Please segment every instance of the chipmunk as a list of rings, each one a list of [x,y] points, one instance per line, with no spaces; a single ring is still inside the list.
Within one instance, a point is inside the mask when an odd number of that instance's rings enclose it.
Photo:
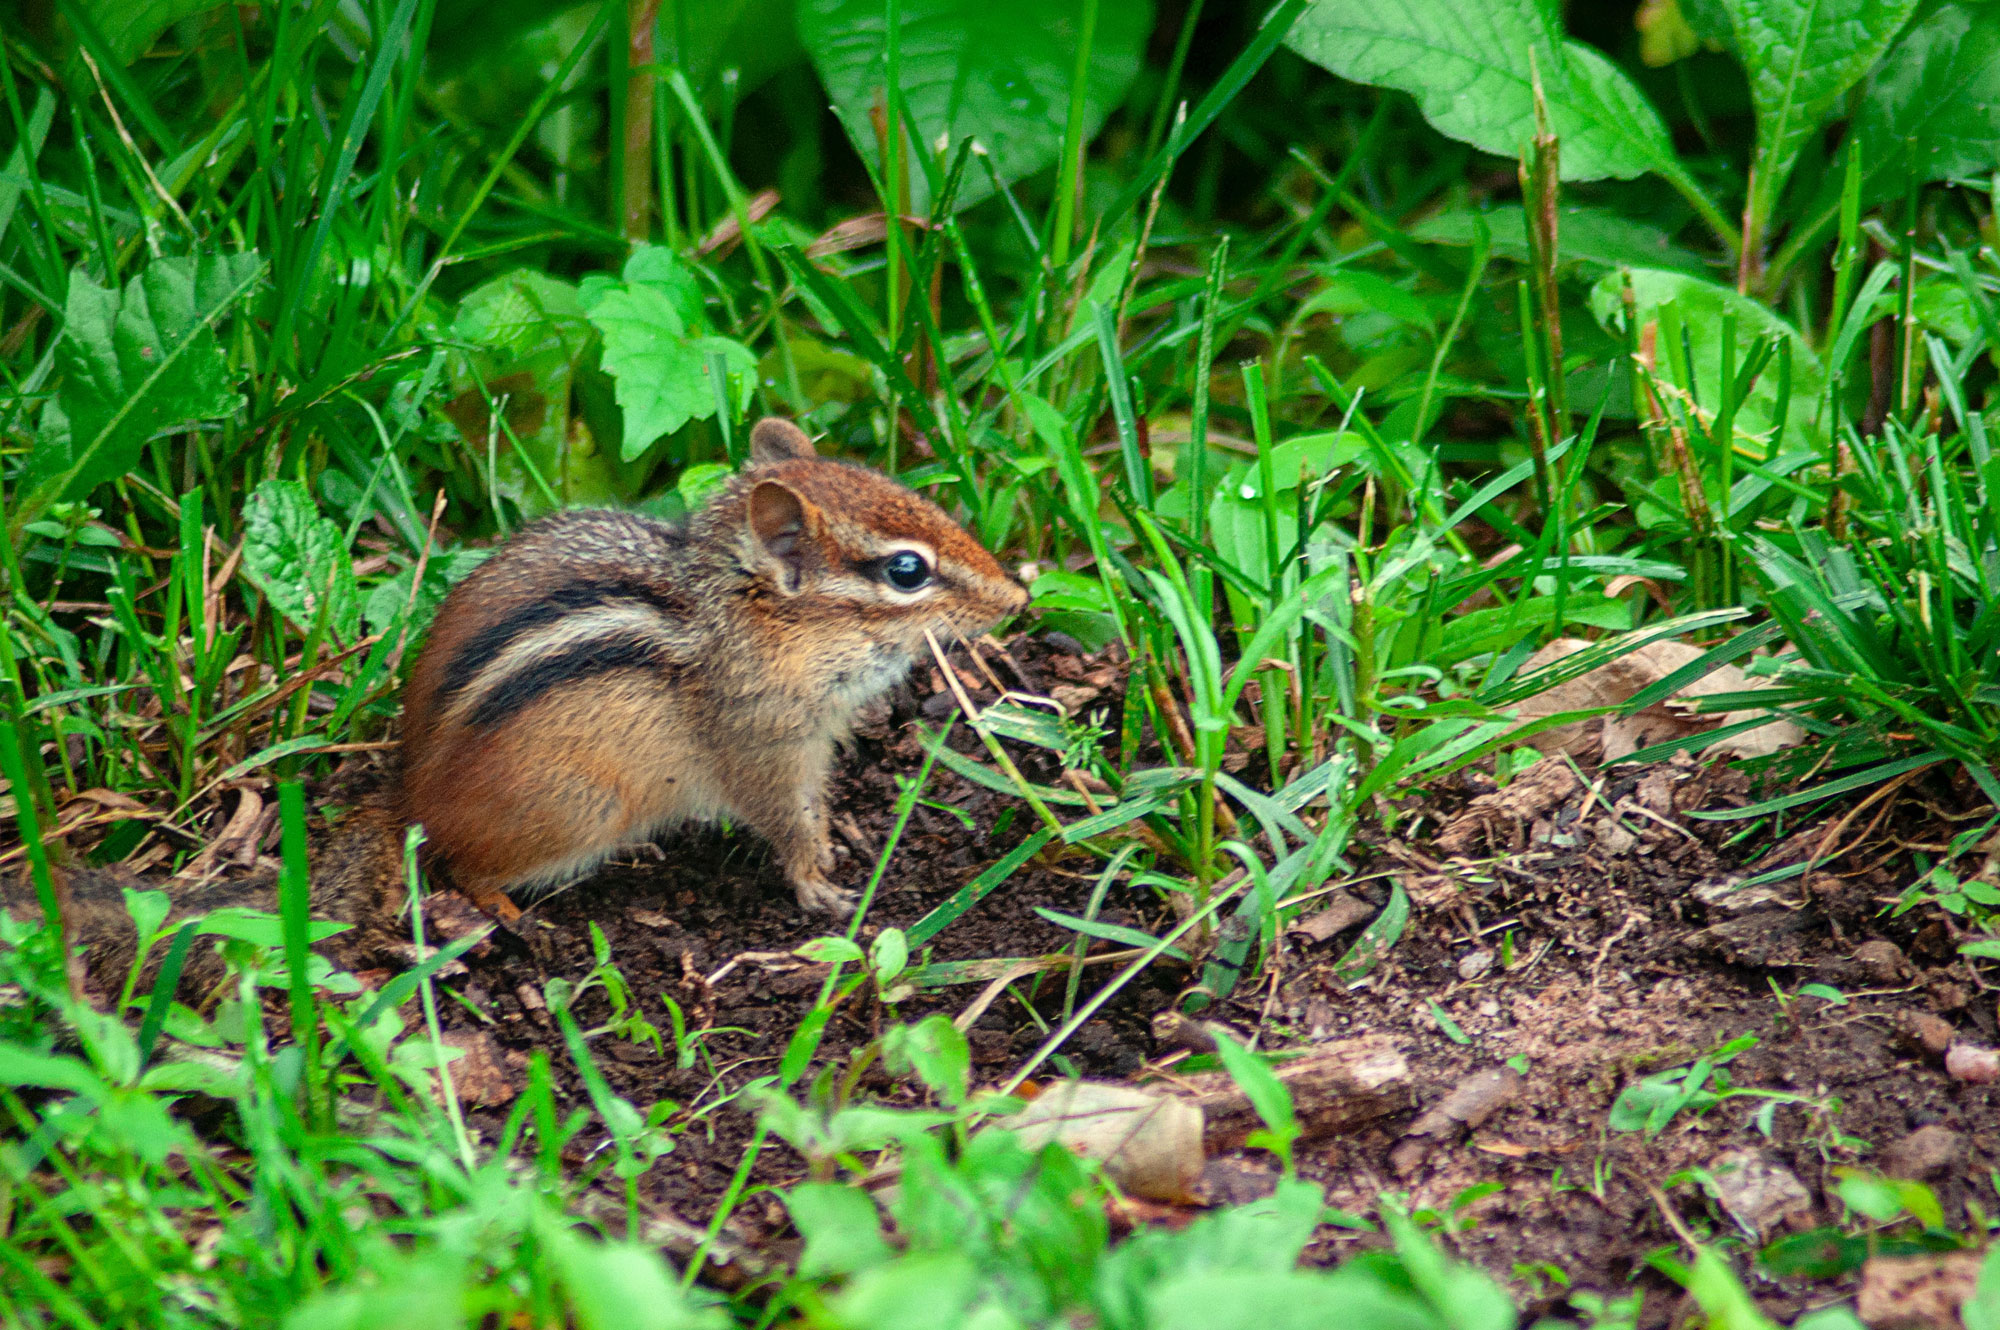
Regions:
[[[506,920],[519,913],[504,893],[558,884],[669,825],[732,817],[770,842],[802,908],[844,915],[852,896],[832,883],[826,790],[833,754],[859,710],[904,679],[932,633],[943,639],[982,632],[1026,606],[1028,595],[977,542],[928,500],[871,469],[820,458],[797,425],[767,417],[751,431],[750,465],[681,528],[628,512],[578,509],[525,528],[445,598],[405,690],[401,796],[403,815],[426,829],[431,864],[480,907]]]
[[[768,417],[752,428],[749,465],[681,527],[622,510],[570,510],[524,527],[444,599],[405,688],[400,774],[389,792],[334,831],[313,869],[314,914],[361,924],[401,893],[403,831],[421,823],[426,870],[505,923],[521,914],[507,892],[556,886],[673,824],[734,818],[769,841],[803,909],[850,913],[853,895],[832,882],[826,791],[834,751],[859,711],[903,680],[934,633],[941,640],[983,632],[1027,605],[1027,591],[937,506],[877,471],[817,456],[807,435],[788,421]],[[74,895],[87,920],[71,934],[89,940],[123,913],[118,880],[102,874],[76,874]],[[243,883],[209,887],[211,900],[240,903]],[[104,957],[131,956],[121,940],[100,948]]]

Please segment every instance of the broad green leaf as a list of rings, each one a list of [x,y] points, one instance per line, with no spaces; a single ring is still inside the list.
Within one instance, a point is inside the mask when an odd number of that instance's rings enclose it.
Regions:
[[[685,468],[676,484],[676,489],[686,512],[695,513],[710,500],[725,489],[734,472],[728,465],[720,463],[699,463]]]
[[[736,341],[708,334],[699,288],[689,268],[669,250],[647,246],[634,253],[618,282],[599,275],[584,280],[579,291],[583,311],[604,338],[603,364],[616,382],[616,399],[624,414],[620,458],[628,463],[640,457],[655,441],[695,420],[713,418],[719,397],[711,378],[711,356],[722,356],[729,376],[727,396],[736,412],[746,409],[755,386],[757,363],[754,353]]]
[[[1564,179],[1632,178],[1652,171],[1682,178],[1665,124],[1637,86],[1599,53],[1565,37],[1550,7],[1535,0],[1488,0],[1472,5],[1459,0],[1320,0],[1296,22],[1286,41],[1299,54],[1346,79],[1409,91],[1430,123],[1450,137],[1509,158],[1526,153],[1535,133],[1532,71],[1539,72],[1551,125],[1561,142],[1561,172]]]
[[[1625,316],[1624,283],[1630,280],[1639,324],[1658,321],[1663,307],[1673,306],[1691,349],[1695,396],[1705,417],[1711,419],[1719,406],[1725,315],[1734,315],[1736,356],[1739,365],[1759,335],[1781,338],[1792,343],[1791,392],[1787,411],[1785,444],[1789,449],[1823,441],[1827,424],[1819,416],[1826,380],[1818,358],[1795,328],[1765,305],[1720,284],[1679,272],[1638,269],[1604,276],[1593,289],[1589,300],[1594,314],[1607,330],[1620,331]],[[1751,450],[1761,457],[1770,445],[1778,407],[1778,378],[1775,357],[1766,367],[1734,417],[1739,448],[1748,438]],[[1661,349],[1655,373],[1670,382],[1672,357]]]
[[[403,1330],[456,1330],[466,1324],[466,1261],[447,1251],[433,1251],[418,1257],[390,1255],[373,1266],[369,1280],[322,1288],[291,1309],[283,1322],[284,1330],[372,1330],[387,1325]]]
[[[127,887],[122,892],[127,911],[132,918],[138,936],[142,939],[151,939],[159,930],[171,909],[172,899],[165,891],[139,890]]]
[[[2000,1244],[1995,1244],[1989,1250],[1981,1266],[1973,1295],[1962,1306],[1960,1314],[1966,1330],[2000,1330]]]
[[[1863,206],[1903,193],[1913,164],[1920,182],[1981,175],[2000,167],[2000,7],[1946,5],[1910,31],[1883,60],[1850,131],[1861,158]],[[1840,181],[1836,172],[1821,192],[1828,207],[1837,201]]]
[[[464,297],[452,329],[454,338],[471,344],[486,362],[524,366],[540,357],[572,362],[583,356],[592,336],[575,286],[530,269],[515,269],[480,285]]]
[[[616,433],[617,413],[608,399],[599,414],[588,410],[589,360],[597,338],[584,314],[576,286],[531,270],[518,268],[483,283],[463,299],[451,333],[466,353],[454,359],[454,396],[446,410],[474,458],[491,458],[491,486],[530,517],[550,510],[550,492],[560,504],[605,504],[629,498],[637,482],[599,442],[606,430]],[[502,411],[497,422],[487,408],[488,395]],[[599,396],[609,398],[608,385],[598,373]],[[547,494],[532,476],[538,474],[550,489]]]
[[[820,964],[845,964],[863,961],[865,954],[858,945],[848,938],[837,936],[825,936],[811,940],[793,949],[793,954],[807,961]]]
[[[826,1323],[880,1330],[935,1330],[939,1327],[964,1325],[968,1309],[980,1294],[981,1274],[965,1251],[915,1253],[864,1271],[829,1300],[833,1314]]]
[[[77,1057],[55,1055],[14,1044],[0,1044],[0,1085],[58,1090],[100,1099],[109,1093],[109,1089],[89,1065]]]
[[[577,1231],[550,1225],[542,1234],[542,1246],[560,1280],[579,1330],[717,1330],[723,1319],[718,1311],[693,1307],[657,1250],[631,1242],[590,1240]]]
[[[1837,101],[1868,70],[1915,8],[1916,0],[1724,0],[1732,21],[1736,49],[1748,72],[1757,125],[1757,144],[1752,167],[1750,213],[1758,227],[1771,217],[1773,207],[1808,136],[1816,130]]]
[[[899,52],[901,94],[918,138],[913,150],[949,158],[967,136],[985,150],[1001,180],[1017,180],[1056,163],[1061,152],[1076,65],[1082,7],[1073,0],[902,0]],[[873,119],[886,107],[886,22],[880,0],[802,0],[798,12],[799,35],[856,149],[880,171],[883,157]],[[1152,20],[1151,0],[1101,0],[1086,73],[1083,130],[1091,136],[1121,100],[1136,74]],[[967,170],[956,202],[961,209],[992,192],[986,171],[976,164]],[[906,160],[912,209],[924,213],[931,203],[926,173],[913,156]]]
[[[278,611],[302,631],[311,632],[321,624],[342,642],[352,642],[358,635],[362,608],[341,527],[319,514],[303,484],[288,478],[262,481],[244,505],[243,571]]]
[[[263,270],[263,259],[255,253],[158,258],[120,292],[102,288],[80,271],[72,271],[64,313],[64,334],[55,346],[62,382],[52,413],[31,451],[22,488],[24,496],[9,525],[13,535],[55,501],[82,498],[98,485],[136,467],[147,439],[187,422],[228,416],[241,405],[227,361],[210,325],[254,288]]]
[[[805,1246],[798,1263],[799,1276],[816,1279],[852,1274],[885,1263],[893,1254],[881,1231],[881,1216],[868,1192],[857,1186],[820,1182],[803,1182],[784,1195],[784,1201]]]
[[[1434,334],[1437,315],[1426,301],[1389,279],[1362,269],[1321,265],[1318,270],[1322,285],[1295,312],[1293,317],[1299,321],[1319,312],[1343,315],[1378,313],[1396,321],[1421,328]]]
[[[909,956],[907,937],[901,929],[892,927],[884,930],[870,946],[869,963],[879,984],[886,985],[907,967]]]
[[[883,1036],[883,1050],[886,1063],[894,1074],[914,1073],[945,1105],[955,1107],[963,1102],[968,1091],[971,1065],[969,1045],[964,1035],[947,1017],[934,1013],[913,1025],[894,1027]]]
[[[1600,271],[1622,267],[1662,268],[1704,274],[1711,270],[1709,262],[1696,252],[1676,244],[1662,228],[1604,208],[1567,207],[1560,210],[1558,221],[1558,248],[1560,260]],[[1524,214],[1518,204],[1495,208],[1485,214],[1493,254],[1525,262],[1528,254]],[[1456,207],[1435,214],[1410,228],[1410,234],[1418,240],[1456,246],[1474,244],[1476,212]]]
[[[1155,1330],[1209,1330],[1222,1326],[1255,1326],[1268,1330],[1432,1330],[1448,1325],[1405,1287],[1399,1287],[1386,1275],[1355,1260],[1339,1270],[1241,1271],[1200,1267],[1174,1269],[1142,1292],[1148,1315],[1143,1324]]]

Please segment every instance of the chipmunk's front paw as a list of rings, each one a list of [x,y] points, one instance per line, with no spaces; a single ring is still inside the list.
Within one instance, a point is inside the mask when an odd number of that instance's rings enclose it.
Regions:
[[[817,870],[801,875],[794,882],[796,897],[801,908],[810,913],[824,913],[843,918],[852,914],[856,905],[856,894],[851,890],[837,886],[827,878],[823,870]]]

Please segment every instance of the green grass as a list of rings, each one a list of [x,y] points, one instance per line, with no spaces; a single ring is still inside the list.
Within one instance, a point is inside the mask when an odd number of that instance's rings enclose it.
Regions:
[[[1961,165],[1925,179],[1924,124],[1897,139],[1863,113],[1783,151],[1755,131],[1768,110],[1755,40],[1648,71],[1629,28],[1590,33],[1693,151],[1622,183],[1546,130],[1574,101],[1550,46],[1518,168],[1427,123],[1423,86],[1347,83],[1284,45],[1354,7],[1287,0],[1264,24],[1230,7],[1081,0],[1053,38],[1022,24],[954,55],[1043,69],[1040,108],[981,103],[941,135],[938,54],[900,35],[939,0],[835,3],[755,5],[692,6],[589,3],[570,8],[416,0],[146,10],[75,0],[5,28],[0,146],[0,422],[6,525],[0,768],[36,901],[6,922],[0,1026],[0,1313],[9,1325],[331,1324],[888,1324],[890,1314],[1181,1325],[1155,1297],[1176,1269],[1186,1307],[1258,1290],[1458,1327],[1502,1324],[1505,1306],[1385,1198],[1382,1244],[1331,1274],[1292,1271],[1321,1202],[1307,1183],[1179,1233],[1110,1244],[1078,1165],[969,1131],[994,1105],[967,1085],[963,1041],[937,1021],[891,1027],[868,1052],[940,1107],[892,1114],[850,1102],[857,1073],[817,1056],[826,1020],[852,992],[922,979],[907,957],[1049,844],[1097,878],[1054,1029],[1015,1085],[1147,966],[1194,952],[1212,1002],[1265,961],[1300,897],[1350,867],[1356,831],[1426,785],[1520,743],[1519,700],[1661,636],[1714,648],[1688,676],[1752,651],[1772,688],[1706,706],[1776,706],[1810,741],[1760,764],[1759,823],[1889,779],[1945,779],[2000,804],[2000,476],[1987,415],[2000,345],[1993,195]],[[473,1145],[448,1087],[429,966],[386,1001],[353,998],[306,957],[301,781],[393,733],[397,680],[438,601],[489,539],[559,505],[614,502],[676,517],[741,458],[747,424],[768,410],[800,417],[834,449],[926,486],[990,547],[1039,570],[1029,625],[1125,647],[1133,664],[1121,731],[1008,705],[967,718],[990,764],[934,744],[932,760],[1020,797],[1029,842],[887,948],[822,943],[836,968],[763,1093],[763,1118],[713,1237],[772,1135],[813,1161],[814,1180],[785,1195],[806,1255],[726,1306],[639,1242],[639,1178],[693,1121],[625,1104],[592,1066],[598,1040],[661,1037],[600,946],[597,970],[548,994],[588,1102],[567,1102],[538,1061],[501,1140]],[[48,856],[174,869],[217,821],[230,781],[281,794],[288,870],[276,920],[233,924],[240,984],[205,1018],[135,985],[103,1016],[66,992]],[[852,1177],[890,1142],[950,1210],[904,1194],[891,1246]],[[1951,6],[1880,37],[1885,69],[1937,40],[1985,40],[1993,16]],[[1173,930],[1132,939],[1094,917],[1118,876],[1172,906]],[[1006,747],[1027,743],[1112,791],[1091,810],[1071,785],[1029,783]],[[1680,1275],[1718,1317],[1742,1294],[1706,1255]],[[173,968],[195,942],[138,898],[134,923]],[[1103,982],[1080,964],[1093,936],[1140,953]],[[593,1174],[563,1167],[564,1144],[586,1130],[610,1134]],[[1535,647],[1564,634],[1596,645],[1528,676]],[[1357,976],[1401,931],[1393,902],[1354,961]],[[601,986],[616,1028],[580,1029],[574,1000]],[[259,978],[287,994],[284,1030],[258,1019]],[[666,1009],[676,1058],[701,1058],[701,1033]],[[220,1128],[175,1113],[197,1092],[227,1106]],[[843,58],[817,31],[874,33]],[[1279,1154],[1290,1107],[1265,1094]]]

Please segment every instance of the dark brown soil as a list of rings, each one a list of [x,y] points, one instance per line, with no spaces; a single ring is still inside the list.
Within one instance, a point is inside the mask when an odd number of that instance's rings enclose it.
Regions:
[[[1969,1208],[2000,1209],[1991,1176],[2000,1159],[2000,1090],[1947,1077],[1940,1041],[1996,1042],[1994,998],[1956,952],[1955,921],[1928,905],[1893,919],[1886,912],[1912,876],[1905,848],[1948,838],[1938,803],[1905,803],[1864,837],[1865,815],[1828,842],[1818,821],[1784,844],[1725,845],[1745,825],[1688,816],[1748,801],[1740,774],[1688,765],[1582,771],[1553,758],[1498,791],[1476,774],[1356,853],[1351,894],[1374,911],[1398,882],[1412,903],[1409,925],[1387,959],[1356,986],[1334,972],[1368,917],[1325,937],[1287,933],[1275,970],[1207,1011],[1279,1053],[1362,1034],[1390,1037],[1410,1063],[1416,1109],[1353,1136],[1304,1143],[1299,1161],[1334,1206],[1360,1215],[1387,1192],[1444,1215],[1443,1240],[1512,1286],[1532,1313],[1566,1314],[1562,1284],[1608,1297],[1643,1290],[1642,1326],[1667,1324],[1681,1293],[1647,1258],[1684,1257],[1687,1234],[1731,1252],[1758,1300],[1780,1321],[1852,1292],[1853,1275],[1811,1283],[1769,1277],[1750,1255],[1776,1236],[1843,1220],[1834,1170],[1854,1166],[1924,1171],[1953,1229],[1967,1228]],[[826,974],[786,954],[832,926],[801,914],[753,838],[712,832],[680,835],[532,908],[521,929],[529,945],[481,949],[449,983],[463,1001],[442,1005],[454,1038],[482,1046],[465,1069],[477,1126],[494,1138],[535,1049],[546,1053],[569,1109],[589,1102],[540,991],[548,977],[579,978],[592,967],[592,923],[663,1048],[601,1034],[591,1048],[612,1089],[641,1108],[672,1100],[677,1144],[643,1179],[654,1208],[705,1225],[737,1169],[753,1124],[728,1095],[772,1072]],[[1019,843],[1035,826],[1030,810],[939,768],[911,818],[861,935],[911,925]],[[932,943],[933,961],[1039,956],[1073,945],[1076,936],[1037,917],[1034,906],[1082,914],[1098,865],[1082,858],[1026,865]],[[849,821],[842,880],[860,883],[891,829],[899,782],[920,768],[923,748],[909,718],[946,712],[936,677],[858,744],[839,780],[837,808]],[[1192,977],[1163,964],[1137,979],[1070,1041],[1053,1073],[1131,1079],[1158,1057],[1149,1020],[1177,1003]],[[1726,1068],[1733,1086],[1795,1095],[1757,1123],[1770,1098],[1747,1094],[1675,1119],[1656,1138],[1607,1128],[1612,1101],[1637,1077],[1682,1066],[1744,1034],[1758,1041]],[[976,1079],[1004,1081],[1060,1019],[1063,983],[1023,981],[970,1028]],[[1015,687],[1071,687],[1118,732],[1116,664],[1017,639]],[[1522,1071],[1519,1092],[1473,1128],[1419,1143],[1404,1139],[1412,1119],[1474,1075],[1512,1061]],[[1800,1186],[1786,1217],[1731,1213],[1697,1176],[1726,1174],[1730,1151],[1754,1151]],[[829,1023],[816,1066],[839,1066],[890,1017],[859,994]],[[1162,902],[1118,884],[1101,917],[1157,933],[1172,922]],[[732,1233],[752,1246],[785,1235],[783,1209],[753,1192],[732,1218]],[[1823,845],[1835,855],[1808,875],[1744,893],[1728,887]],[[921,992],[893,1018],[963,1010],[980,986]],[[677,1066],[663,995],[703,1034],[690,1066]],[[799,1180],[801,1160],[775,1144],[758,1160],[753,1185]],[[1331,1262],[1374,1238],[1329,1227],[1315,1255]],[[1009,745],[1033,779],[1059,775],[1050,754]],[[610,1018],[600,991],[578,1008],[586,1029]],[[1253,1153],[1235,1162],[1253,1192],[1268,1163]],[[572,1148],[580,1164],[604,1143],[594,1126]],[[1838,989],[1845,1003],[1795,994],[1806,982]],[[916,1102],[877,1073],[867,1091]],[[962,723],[954,746],[978,751]]]

